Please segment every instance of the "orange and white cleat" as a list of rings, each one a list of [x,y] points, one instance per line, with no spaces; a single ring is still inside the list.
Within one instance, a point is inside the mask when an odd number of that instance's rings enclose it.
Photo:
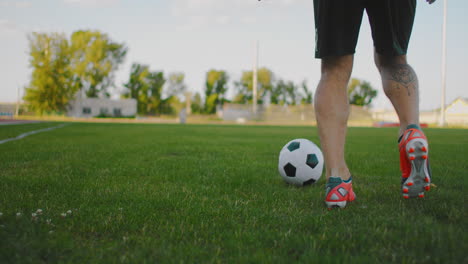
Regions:
[[[431,174],[428,157],[429,151],[428,141],[424,134],[421,130],[418,125],[409,125],[399,141],[400,161],[400,168],[402,172],[402,192],[403,198],[407,199],[416,197],[423,198],[425,194],[423,193],[430,190],[431,178]]]
[[[328,210],[330,210],[334,207],[344,208],[347,203],[355,200],[356,196],[352,188],[352,181],[351,177],[345,181],[338,177],[330,177],[326,184],[326,197],[325,202],[327,206]]]

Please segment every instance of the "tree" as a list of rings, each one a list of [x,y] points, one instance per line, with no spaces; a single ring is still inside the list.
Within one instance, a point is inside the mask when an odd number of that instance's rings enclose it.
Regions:
[[[312,104],[313,100],[313,95],[312,91],[309,91],[306,81],[304,79],[300,85],[298,85],[291,81],[287,81],[280,79],[274,83],[269,91],[270,101],[273,104],[278,104],[282,105],[286,104],[291,105],[295,105],[299,103],[304,104]]]
[[[26,88],[26,92],[24,98],[33,110],[41,114],[48,112],[58,112],[65,111],[69,102],[73,97],[77,90],[72,81],[72,74],[70,67],[69,45],[65,35],[55,33],[49,34],[33,33],[28,36],[30,52],[30,65],[33,69],[33,71],[30,84]]]
[[[241,77],[241,80],[235,83],[237,92],[233,101],[236,103],[240,103],[244,104],[253,101],[253,71],[244,71]],[[273,72],[268,69],[263,67],[257,71],[257,103],[261,104],[267,92],[271,90],[273,86],[274,76]]]
[[[355,78],[352,78],[348,86],[348,95],[350,104],[352,104],[360,106],[366,106],[370,105],[372,101],[377,95],[377,91],[373,88],[369,82],[365,81],[361,81]]]
[[[286,104],[291,105],[295,105],[299,102],[301,102],[302,95],[299,92],[299,87],[291,81],[285,81],[280,79],[273,85],[270,91],[270,102],[273,104],[278,104],[282,105]],[[303,84],[303,90],[304,88],[304,82]]]
[[[303,104],[312,104],[313,102],[313,95],[312,91],[309,90],[307,85],[306,80],[304,80],[301,85],[302,89],[303,89],[304,97],[302,97],[301,102]]]
[[[215,113],[217,105],[222,105],[225,101],[225,94],[227,91],[228,74],[225,71],[211,70],[206,74],[205,97],[205,109],[204,109],[206,113]]]
[[[147,113],[148,99],[148,85],[147,78],[149,74],[149,66],[145,65],[134,63],[131,67],[130,77],[128,82],[124,85],[128,90],[123,93],[122,98],[132,98],[137,100],[137,113],[143,115]]]
[[[123,98],[133,98],[137,100],[137,105],[138,113],[142,115],[151,114],[161,114],[165,108],[167,110],[167,101],[162,100],[162,91],[165,80],[163,72],[150,72],[149,66],[136,63],[132,64],[129,80],[124,86],[128,89],[122,95]]]
[[[192,114],[193,113],[202,113],[203,109],[203,104],[201,94],[197,92],[194,96],[192,100],[191,107]]]
[[[172,110],[170,106],[170,97],[163,100],[162,97],[162,93],[163,87],[166,81],[163,72],[150,72],[147,77],[148,87],[147,95],[149,99],[149,103],[147,109],[147,113],[152,114],[160,115],[161,114],[172,113]]]
[[[127,52],[127,48],[122,44],[112,41],[109,36],[98,31],[77,31],[72,34],[70,50],[71,54],[71,65],[74,76],[73,78],[80,90],[84,90],[87,97],[99,97],[100,95],[108,97],[109,93],[108,88],[113,86],[114,78],[114,74],[120,64],[122,63]]]
[[[184,95],[187,89],[187,88],[184,82],[185,77],[184,73],[175,72],[170,74],[169,75],[167,82],[167,97],[175,96],[179,97],[180,100]]]

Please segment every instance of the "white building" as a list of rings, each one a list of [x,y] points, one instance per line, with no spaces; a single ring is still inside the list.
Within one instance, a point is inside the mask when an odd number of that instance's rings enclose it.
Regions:
[[[0,103],[0,119],[13,119],[14,116],[16,111],[16,104],[12,103]]]
[[[70,102],[68,109],[67,115],[73,117],[94,117],[98,116],[121,117],[125,117],[136,116],[137,112],[137,103],[136,99],[123,99],[115,100],[111,99],[93,98],[87,98],[83,99],[76,99]]]
[[[445,117],[447,125],[460,126],[468,126],[468,99],[466,98],[459,97],[446,106],[445,111]],[[394,110],[373,110],[372,114],[374,121],[395,122],[399,122],[398,116]],[[436,109],[431,111],[420,111],[420,123],[436,124],[440,121],[440,109]]]
[[[447,106],[445,110],[446,114],[446,122],[449,124],[455,124],[468,125],[468,98],[457,97],[452,103],[451,103]]]
[[[446,108],[446,113],[449,114],[468,114],[468,98],[457,97],[451,104],[449,104]]]

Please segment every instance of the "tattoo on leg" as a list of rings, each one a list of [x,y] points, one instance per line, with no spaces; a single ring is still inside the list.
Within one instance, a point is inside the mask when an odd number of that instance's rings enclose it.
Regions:
[[[417,78],[415,73],[411,66],[407,64],[396,64],[392,66],[391,71],[391,75],[389,79],[398,83],[399,85],[395,85],[399,90],[399,86],[400,84],[401,85],[407,89],[408,95],[409,96],[411,95],[410,90],[410,88],[416,89],[417,83]]]

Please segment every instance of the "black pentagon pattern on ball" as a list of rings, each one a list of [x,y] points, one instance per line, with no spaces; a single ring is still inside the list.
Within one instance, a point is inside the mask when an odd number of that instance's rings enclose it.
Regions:
[[[303,186],[311,185],[312,184],[316,182],[316,180],[314,179],[310,179],[308,180],[303,182]]]
[[[306,164],[313,169],[317,166],[319,162],[317,157],[316,154],[308,154],[307,157]]]
[[[296,168],[291,163],[287,163],[284,167],[284,170],[287,176],[290,177],[295,177],[296,173]]]
[[[300,145],[300,142],[293,142],[289,144],[288,147],[287,147],[290,152],[295,151],[293,150],[299,149]]]

